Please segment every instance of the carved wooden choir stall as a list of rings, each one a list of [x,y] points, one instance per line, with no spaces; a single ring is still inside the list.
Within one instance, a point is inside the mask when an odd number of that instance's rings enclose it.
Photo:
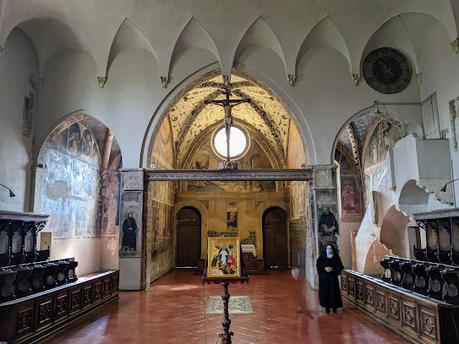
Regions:
[[[416,229],[416,244],[413,248],[414,259],[391,256],[386,256],[380,263],[384,270],[381,280],[349,270],[345,270],[342,276],[342,286],[343,296],[364,311],[398,332],[403,336],[413,342],[426,343],[459,343],[459,209],[453,209],[425,213],[415,214],[415,219],[420,228],[425,230],[425,248],[421,247],[421,232]]]
[[[48,215],[0,211],[0,342],[15,343],[31,342],[41,340],[62,329],[73,321],[93,310],[118,298],[118,271],[110,271],[98,274],[88,278],[78,278],[76,273],[77,261],[73,258],[68,258],[56,260],[48,260],[50,253],[49,249],[37,251],[37,235],[45,226],[48,220]]]

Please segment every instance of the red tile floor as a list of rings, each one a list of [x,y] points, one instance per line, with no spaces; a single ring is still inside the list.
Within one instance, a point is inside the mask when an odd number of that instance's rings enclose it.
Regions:
[[[221,315],[204,315],[206,301],[209,296],[220,295],[222,287],[218,285],[201,285],[200,277],[187,270],[177,270],[168,274],[153,284],[148,292],[121,292],[119,302],[109,306],[76,324],[72,329],[55,338],[52,343],[92,344],[105,343],[156,343],[160,344],[181,343],[212,344],[216,343],[221,327]],[[233,343],[279,343],[283,344],[298,343],[336,343],[340,344],[355,343],[407,343],[386,328],[349,305],[345,305],[344,311],[337,314],[327,314],[319,307],[317,293],[306,287],[306,312],[298,313],[302,283],[293,279],[288,271],[274,271],[269,274],[252,276],[248,285],[230,285],[231,295],[249,295],[252,301],[253,314],[231,316],[231,328],[234,332]]]

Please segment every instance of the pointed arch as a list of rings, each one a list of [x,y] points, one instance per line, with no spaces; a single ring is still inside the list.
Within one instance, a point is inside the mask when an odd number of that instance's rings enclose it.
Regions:
[[[131,21],[127,18],[125,18],[118,29],[116,34],[112,42],[108,56],[105,74],[107,77],[112,64],[117,55],[124,50],[135,49],[146,51],[152,55],[158,64],[158,55],[156,50],[151,42],[139,28]]]
[[[301,61],[312,47],[319,46],[325,46],[336,50],[344,56],[349,65],[350,71],[352,71],[351,60],[351,56],[345,40],[335,24],[330,17],[327,16],[321,19],[306,36],[298,50],[295,65],[295,70]]]
[[[446,35],[450,35],[446,26],[437,17],[432,14],[421,12],[402,12],[385,19],[372,33],[368,35],[365,43],[356,62],[356,67],[361,65],[366,55],[372,50],[384,46],[389,46],[397,49],[403,52],[410,59],[417,74],[422,71],[419,63],[420,51],[423,43],[425,34],[436,24],[440,24],[444,30]]]
[[[279,57],[283,64],[285,69],[286,74],[288,72],[286,59],[284,51],[281,45],[279,40],[270,27],[263,18],[259,15],[254,21],[247,30],[240,41],[236,50],[233,60],[237,60],[242,54],[246,49],[252,46],[258,46],[272,51]]]
[[[193,17],[187,22],[187,23],[181,32],[174,46],[174,47],[169,65],[169,70],[183,53],[183,52],[188,49],[196,48],[208,51],[212,54],[219,63],[221,63],[220,55],[216,45],[213,39],[205,28]]]

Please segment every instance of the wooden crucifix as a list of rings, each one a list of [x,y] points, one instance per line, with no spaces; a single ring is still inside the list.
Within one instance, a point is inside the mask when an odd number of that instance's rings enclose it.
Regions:
[[[219,100],[208,100],[204,102],[207,104],[213,104],[218,105],[223,107],[224,111],[224,124],[226,136],[227,160],[228,162],[230,159],[230,129],[233,124],[232,109],[233,107],[242,103],[249,103],[252,101],[249,99],[230,99],[231,93],[230,88],[225,88],[225,99]]]

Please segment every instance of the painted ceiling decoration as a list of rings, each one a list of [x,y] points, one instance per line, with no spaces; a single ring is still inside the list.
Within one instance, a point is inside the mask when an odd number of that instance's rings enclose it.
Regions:
[[[173,106],[168,113],[171,125],[177,157],[178,166],[184,161],[194,145],[208,128],[213,127],[217,130],[223,124],[224,112],[222,107],[214,104],[207,104],[205,101],[225,99],[223,77],[214,73],[205,80],[197,84],[183,95]],[[229,87],[233,96],[250,100],[250,102],[240,104],[232,109],[232,113],[235,123],[240,123],[256,132],[258,137],[263,137],[274,153],[281,164],[285,164],[286,158],[288,137],[290,122],[290,116],[285,108],[271,93],[254,82],[242,76],[233,74]]]
[[[375,124],[381,120],[384,120],[401,129],[404,137],[405,133],[405,128],[404,124],[391,116],[387,113],[380,110],[378,105],[376,108],[360,116],[349,123],[339,136],[338,143],[346,150],[349,155],[353,156],[356,166],[361,167],[363,150],[368,134]],[[375,102],[376,107],[377,102]]]

